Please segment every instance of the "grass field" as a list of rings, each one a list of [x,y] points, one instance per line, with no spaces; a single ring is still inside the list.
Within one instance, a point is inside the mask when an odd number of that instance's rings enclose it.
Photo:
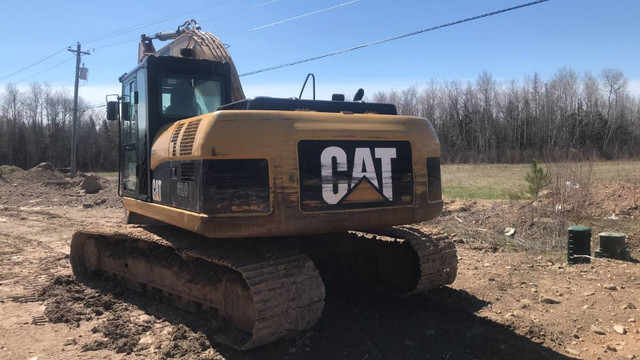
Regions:
[[[115,172],[97,172],[96,175],[103,177],[118,177],[118,173],[117,171]]]
[[[444,197],[449,198],[480,199],[511,199],[526,198],[525,191],[528,186],[524,176],[529,172],[529,164],[467,164],[463,165],[442,165],[442,178]],[[596,183],[617,182],[640,183],[640,161],[631,162],[611,161],[610,162],[578,163],[560,163],[542,164],[543,168],[561,177],[563,181],[578,182],[582,179],[588,178]]]

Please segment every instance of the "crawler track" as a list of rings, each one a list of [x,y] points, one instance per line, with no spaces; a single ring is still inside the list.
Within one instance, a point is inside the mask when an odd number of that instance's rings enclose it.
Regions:
[[[315,263],[322,268],[339,269],[350,268],[385,291],[404,296],[449,284],[455,280],[457,265],[456,246],[443,235],[426,233],[414,226],[400,226],[369,232],[350,232],[278,239],[211,239],[169,226],[129,226],[111,228],[94,228],[75,233],[71,243],[71,262],[75,276],[84,280],[96,272],[105,272],[123,278],[136,287],[156,289],[188,308],[198,307],[217,310],[231,327],[216,339],[238,349],[248,349],[286,337],[313,326],[321,316],[324,305],[325,288]]]
[[[398,226],[381,230],[374,233],[396,239],[404,239],[412,247],[419,259],[419,277],[413,289],[406,291],[404,295],[408,295],[451,284],[456,280],[458,259],[455,245],[446,235],[439,233],[430,234],[417,227],[408,225],[406,226]]]
[[[310,236],[300,239],[295,239],[287,245],[309,255],[324,272],[334,273],[338,271],[354,272],[359,275],[358,281],[364,281],[373,285],[383,292],[401,296],[406,296],[453,283],[456,277],[458,260],[455,245],[445,234],[409,225],[407,226],[397,226],[364,232],[358,231]]]
[[[104,271],[163,291],[169,296],[200,304],[206,308],[215,308],[234,327],[217,340],[239,349],[246,349],[261,345],[295,333],[310,327],[320,318],[324,304],[324,287],[321,279],[311,260],[306,256],[295,251],[276,249],[269,241],[258,245],[254,242],[240,241],[212,241],[184,231],[169,227],[129,227],[85,230],[74,234],[71,245],[71,264],[77,277],[84,278],[94,271]]]

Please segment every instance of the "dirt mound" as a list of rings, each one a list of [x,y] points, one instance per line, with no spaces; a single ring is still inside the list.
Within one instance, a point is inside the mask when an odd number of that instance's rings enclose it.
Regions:
[[[635,219],[640,218],[640,184],[620,183],[612,184],[599,184],[594,188],[593,197],[593,201],[594,205],[592,211],[594,216],[605,217],[609,217],[613,215],[618,216],[626,216]]]
[[[53,323],[65,323],[76,328],[82,321],[101,320],[90,331],[101,336],[81,346],[83,351],[94,351],[102,349],[110,349],[118,353],[130,354],[137,348],[141,335],[147,332],[150,328],[151,317],[141,321],[133,319],[130,315],[131,306],[115,298],[113,294],[122,294],[127,290],[119,285],[111,282],[100,282],[96,284],[106,292],[89,287],[82,286],[71,276],[57,276],[53,282],[42,290],[40,295],[45,301],[45,314],[48,320]]]
[[[10,165],[0,165],[0,175],[9,175],[16,172],[20,172],[24,171],[24,170],[16,166]]]
[[[117,194],[117,177],[106,178],[93,174],[82,174],[71,180],[68,175],[50,167],[45,163],[25,171],[17,171],[5,176],[6,182],[0,180],[0,205],[7,204],[18,206],[33,206],[44,207],[58,205],[75,206],[79,207],[92,208],[96,206],[109,207],[121,207],[122,203]],[[81,187],[84,182],[85,188]]]
[[[107,348],[113,350],[117,353],[131,354],[138,346],[141,335],[148,331],[152,327],[146,323],[139,324],[133,321],[131,317],[126,312],[117,312],[109,315],[103,322],[92,328],[92,333],[100,333],[104,338],[95,340],[82,346],[82,351],[94,351]]]
[[[171,334],[171,339],[172,341],[167,348],[161,353],[161,359],[185,358],[196,359],[211,359],[213,354],[205,354],[205,352],[209,352],[211,345],[206,336],[200,332],[195,332],[180,324],[175,327]],[[202,356],[198,356],[195,354],[202,354]],[[195,355],[198,357],[193,357]]]
[[[67,180],[66,176],[60,172],[54,169],[50,163],[42,163],[34,167],[25,171],[16,171],[10,174],[8,178],[13,184],[21,185],[40,184],[46,184],[49,182],[58,182]]]
[[[82,321],[90,320],[95,316],[103,315],[105,311],[112,310],[116,303],[112,295],[108,294],[106,295],[81,285],[71,276],[59,276],[54,279],[52,283],[46,287],[41,292],[41,297],[45,299],[45,314],[51,323],[65,323],[76,326]]]

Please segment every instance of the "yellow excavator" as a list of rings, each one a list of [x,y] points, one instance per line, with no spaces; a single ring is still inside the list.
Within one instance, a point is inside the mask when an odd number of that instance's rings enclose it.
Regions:
[[[121,77],[122,93],[107,103],[107,119],[120,121],[119,194],[123,199],[127,223],[116,227],[87,229],[74,233],[71,244],[71,263],[75,276],[82,280],[104,273],[123,279],[131,288],[159,292],[182,307],[214,312],[228,325],[217,340],[241,350],[262,345],[312,327],[322,315],[325,293],[321,269],[352,273],[384,292],[403,296],[453,283],[457,270],[456,246],[444,236],[434,236],[412,225],[438,217],[442,209],[439,141],[428,119],[398,115],[395,105],[362,101],[363,92],[359,90],[352,102],[337,94],[330,100],[259,97],[246,100],[235,67],[223,42],[190,20],[174,31],[142,36],[139,51],[139,65]],[[172,40],[157,52],[152,40]]]

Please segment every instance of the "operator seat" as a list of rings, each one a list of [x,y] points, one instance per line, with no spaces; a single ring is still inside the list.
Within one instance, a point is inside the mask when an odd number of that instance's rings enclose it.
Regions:
[[[165,115],[185,117],[190,117],[200,115],[199,107],[196,105],[194,95],[193,89],[186,87],[177,87],[173,89],[172,88],[170,96],[171,104],[164,111]]]

